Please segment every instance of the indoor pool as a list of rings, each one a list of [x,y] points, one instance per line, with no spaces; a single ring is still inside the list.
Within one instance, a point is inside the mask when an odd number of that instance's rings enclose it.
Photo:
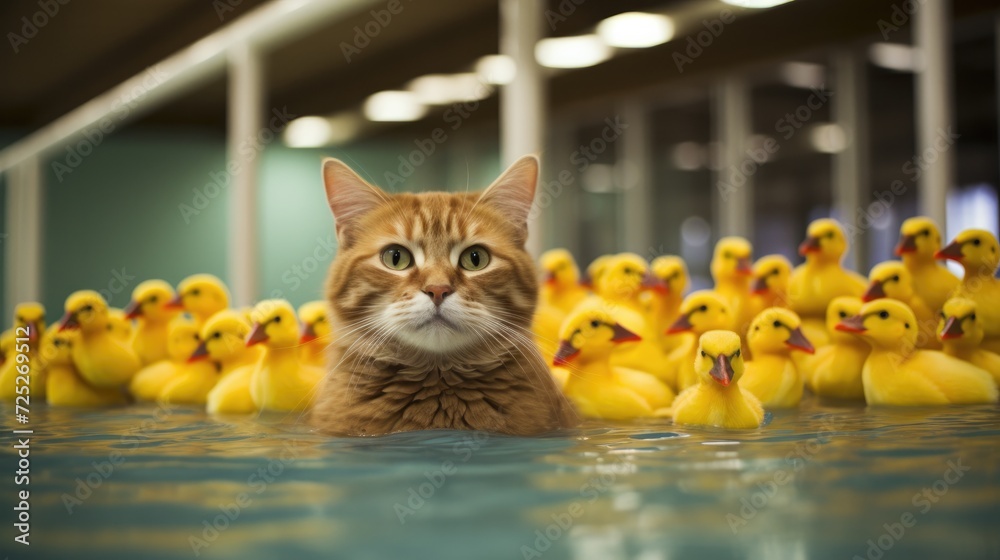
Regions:
[[[193,409],[146,406],[89,412],[39,408],[30,412],[30,548],[14,543],[8,508],[3,548],[5,557],[62,559],[257,558],[599,559],[748,558],[775,559],[877,558],[1000,558],[1000,417],[995,406],[924,409],[835,408],[807,402],[801,410],[772,414],[766,427],[745,433],[675,427],[664,421],[612,424],[592,422],[577,430],[531,439],[452,431],[412,433],[369,439],[335,439],[311,433],[307,426],[285,416],[250,419],[215,418]],[[5,508],[14,500],[13,474],[17,469],[14,443],[4,446]],[[13,408],[2,408],[9,441],[13,441]]]

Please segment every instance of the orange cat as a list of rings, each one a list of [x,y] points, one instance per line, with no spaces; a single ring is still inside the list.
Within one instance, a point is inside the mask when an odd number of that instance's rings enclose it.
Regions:
[[[455,193],[389,194],[367,183],[340,160],[326,159],[323,163],[323,176],[329,204],[335,218],[339,248],[327,280],[327,297],[338,332],[330,354],[331,369],[322,383],[310,418],[320,431],[340,435],[376,435],[422,429],[469,429],[528,436],[575,424],[576,414],[554,384],[529,330],[537,296],[536,269],[524,246],[527,235],[527,220],[537,182],[538,160],[532,156],[518,160],[482,193]]]

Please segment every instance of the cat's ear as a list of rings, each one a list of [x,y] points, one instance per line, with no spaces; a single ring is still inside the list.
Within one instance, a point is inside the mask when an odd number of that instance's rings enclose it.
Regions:
[[[367,182],[342,161],[332,158],[325,158],[322,163],[322,171],[327,200],[335,219],[337,236],[343,243],[345,233],[360,217],[371,211],[388,200],[388,195],[375,186]]]
[[[506,170],[500,176],[493,184],[488,187],[480,197],[479,204],[491,206],[525,232],[527,231],[527,222],[533,202],[539,174],[539,160],[534,154],[522,157],[516,161]]]

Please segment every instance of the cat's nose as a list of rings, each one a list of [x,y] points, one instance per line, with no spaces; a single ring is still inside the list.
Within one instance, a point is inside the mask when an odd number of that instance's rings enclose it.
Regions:
[[[431,298],[436,306],[440,306],[448,295],[452,294],[454,290],[450,285],[427,285],[423,290],[426,295]]]

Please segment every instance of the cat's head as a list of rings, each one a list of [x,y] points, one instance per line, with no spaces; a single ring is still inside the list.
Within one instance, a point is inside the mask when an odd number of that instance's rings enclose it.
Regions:
[[[339,248],[328,278],[327,295],[338,324],[338,337],[348,344],[362,335],[371,344],[395,341],[424,352],[439,353],[530,344],[529,326],[537,298],[536,270],[526,249],[527,221],[537,183],[538,160],[530,155],[515,162],[491,186],[481,192],[451,193],[439,192],[390,194],[368,183],[338,159],[325,159],[322,170],[328,202],[335,218]]]

